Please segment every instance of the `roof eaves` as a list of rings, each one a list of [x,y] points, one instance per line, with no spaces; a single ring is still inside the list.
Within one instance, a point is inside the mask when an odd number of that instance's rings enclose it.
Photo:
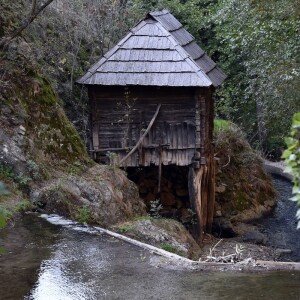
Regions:
[[[99,61],[96,62],[93,66],[89,68],[86,74],[77,80],[76,79],[76,83],[85,84],[86,80],[88,80],[96,71],[106,60],[103,56]]]

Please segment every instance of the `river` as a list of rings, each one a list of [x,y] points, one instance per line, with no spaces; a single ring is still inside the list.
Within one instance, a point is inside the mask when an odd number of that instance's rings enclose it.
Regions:
[[[297,230],[297,221],[296,216],[297,208],[296,203],[289,200],[291,196],[292,185],[289,181],[277,176],[273,176],[273,183],[277,192],[277,205],[271,214],[266,218],[262,218],[254,222],[261,232],[267,236],[267,245],[271,246],[277,249],[289,249],[292,253],[282,254],[278,260],[285,261],[291,261],[300,262],[300,230]]]
[[[97,299],[205,299],[239,299],[244,300],[261,299],[300,300],[300,272],[291,271],[286,272],[245,273],[239,272],[205,272],[190,270],[175,266],[165,259],[135,246],[99,233],[91,228],[77,225],[71,222],[55,222],[60,218],[53,217],[52,221],[61,225],[52,224],[39,216],[28,215],[0,232],[0,299],[64,300]]]

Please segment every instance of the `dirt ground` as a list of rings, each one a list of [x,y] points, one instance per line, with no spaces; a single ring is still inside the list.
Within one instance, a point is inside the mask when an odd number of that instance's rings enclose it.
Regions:
[[[249,242],[242,242],[240,237],[230,238],[224,238],[222,239],[214,237],[210,235],[206,235],[202,249],[202,252],[200,256],[200,261],[217,261],[222,262],[223,258],[230,261],[232,259],[241,261],[250,258],[256,260],[273,261],[277,259],[278,255],[274,248]]]

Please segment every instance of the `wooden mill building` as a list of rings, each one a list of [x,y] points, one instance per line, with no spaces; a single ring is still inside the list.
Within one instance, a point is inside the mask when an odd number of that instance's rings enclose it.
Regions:
[[[180,22],[166,10],[150,13],[94,65],[76,82],[87,86],[91,110],[91,152],[96,161],[107,163],[108,157],[121,167],[132,167],[141,168],[153,165],[158,167],[158,193],[159,189],[162,166],[189,166],[188,179],[188,187],[190,203],[198,219],[193,232],[200,240],[203,232],[209,231],[213,219],[214,199],[214,151],[212,143],[214,109],[213,92],[224,80],[226,76],[196,43],[192,35],[185,30]]]

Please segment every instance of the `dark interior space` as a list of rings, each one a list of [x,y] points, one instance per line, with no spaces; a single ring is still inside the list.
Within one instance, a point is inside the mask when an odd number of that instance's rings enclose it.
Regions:
[[[160,193],[158,193],[159,175],[159,168],[153,165],[152,166],[139,168],[131,167],[126,169],[129,179],[136,183],[139,188],[139,193],[141,198],[144,199],[146,205],[149,212],[154,201],[159,200],[162,207],[159,211],[160,216],[168,218],[172,218],[177,220],[184,224],[189,229],[194,221],[195,223],[196,217],[190,206],[188,187],[188,177],[189,167],[181,167],[174,165],[162,166],[162,171]]]

